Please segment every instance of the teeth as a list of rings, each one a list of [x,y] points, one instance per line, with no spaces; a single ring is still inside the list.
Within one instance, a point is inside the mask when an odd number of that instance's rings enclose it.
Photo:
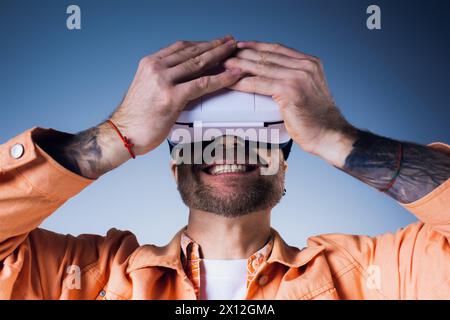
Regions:
[[[213,166],[210,170],[210,174],[215,175],[221,174],[224,173],[228,173],[247,172],[246,167],[245,165],[229,164],[225,164],[223,165],[217,165]]]

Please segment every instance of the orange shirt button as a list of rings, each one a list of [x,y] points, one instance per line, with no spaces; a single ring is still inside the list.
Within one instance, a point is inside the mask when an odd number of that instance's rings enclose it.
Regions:
[[[19,159],[24,153],[24,146],[21,144],[15,144],[10,150],[10,154],[12,158],[17,159]]]

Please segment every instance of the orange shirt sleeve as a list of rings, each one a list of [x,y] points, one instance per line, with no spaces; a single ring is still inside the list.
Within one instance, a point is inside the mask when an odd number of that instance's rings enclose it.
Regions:
[[[450,178],[444,183],[427,195],[412,203],[406,204],[402,204],[403,207],[412,213],[421,221],[425,223],[438,232],[439,232],[448,238],[450,235]],[[429,146],[448,154],[450,158],[450,146],[442,143],[434,143]]]
[[[67,170],[54,160],[35,144],[32,139],[32,134],[44,129],[33,128],[13,138],[0,146],[0,261],[13,247],[5,242],[16,237],[25,235],[38,226],[41,222],[69,199],[77,194],[93,181],[80,176]]]
[[[122,274],[127,265],[126,261],[138,246],[137,238],[131,233],[111,229],[106,236],[92,235],[81,235],[77,237],[59,234],[38,228],[42,221],[56,210],[70,198],[78,193],[94,181],[75,174],[61,166],[33,142],[32,134],[49,131],[35,127],[17,136],[0,146],[0,266],[0,299],[55,299],[60,298],[95,299],[113,268],[118,270],[117,274]],[[67,270],[74,266],[80,270],[82,291],[65,287],[65,281],[68,276]]]
[[[448,238],[450,234],[450,178],[444,183],[422,198],[412,203],[401,205],[415,215],[420,221],[400,229],[393,233],[387,233],[374,237],[361,235],[329,234],[313,237],[308,240],[312,244],[321,244],[327,248],[326,253],[328,262],[335,279],[335,285],[342,299],[448,299],[450,295],[450,247]],[[449,145],[438,143],[430,146],[439,149],[446,153],[450,153]]]

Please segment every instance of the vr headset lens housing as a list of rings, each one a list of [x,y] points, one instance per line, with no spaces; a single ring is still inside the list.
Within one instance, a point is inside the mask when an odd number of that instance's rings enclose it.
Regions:
[[[209,94],[189,103],[181,113],[168,136],[169,145],[171,152],[175,146],[191,145],[196,150],[205,150],[214,141],[220,137],[226,137],[233,136],[238,137],[239,141],[243,141],[246,147],[268,148],[272,149],[277,148],[282,150],[285,158],[288,158],[292,144],[292,140],[288,134],[278,107],[274,100],[270,97],[253,93],[246,93],[227,89],[223,89],[216,92]]]
[[[277,144],[266,143],[254,141],[245,140],[241,140],[244,145],[240,148],[246,148],[244,149],[247,153],[252,148],[277,149],[281,149],[285,160],[287,160],[289,156],[292,147],[293,141],[291,138],[288,142]],[[215,140],[195,142],[184,144],[178,144],[174,143],[167,139],[171,155],[174,155],[174,148],[181,150],[178,152],[183,152],[182,150],[190,149],[192,153],[196,150],[201,150],[202,154],[208,146],[210,146]],[[211,151],[214,152],[214,150]]]

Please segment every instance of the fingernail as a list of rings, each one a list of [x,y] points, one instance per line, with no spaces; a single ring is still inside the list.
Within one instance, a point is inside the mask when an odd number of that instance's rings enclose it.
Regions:
[[[239,42],[237,42],[237,47],[240,48],[244,47],[246,43],[241,41]]]
[[[228,40],[226,43],[227,46],[234,47],[236,43],[237,42],[233,39],[234,40]]]

